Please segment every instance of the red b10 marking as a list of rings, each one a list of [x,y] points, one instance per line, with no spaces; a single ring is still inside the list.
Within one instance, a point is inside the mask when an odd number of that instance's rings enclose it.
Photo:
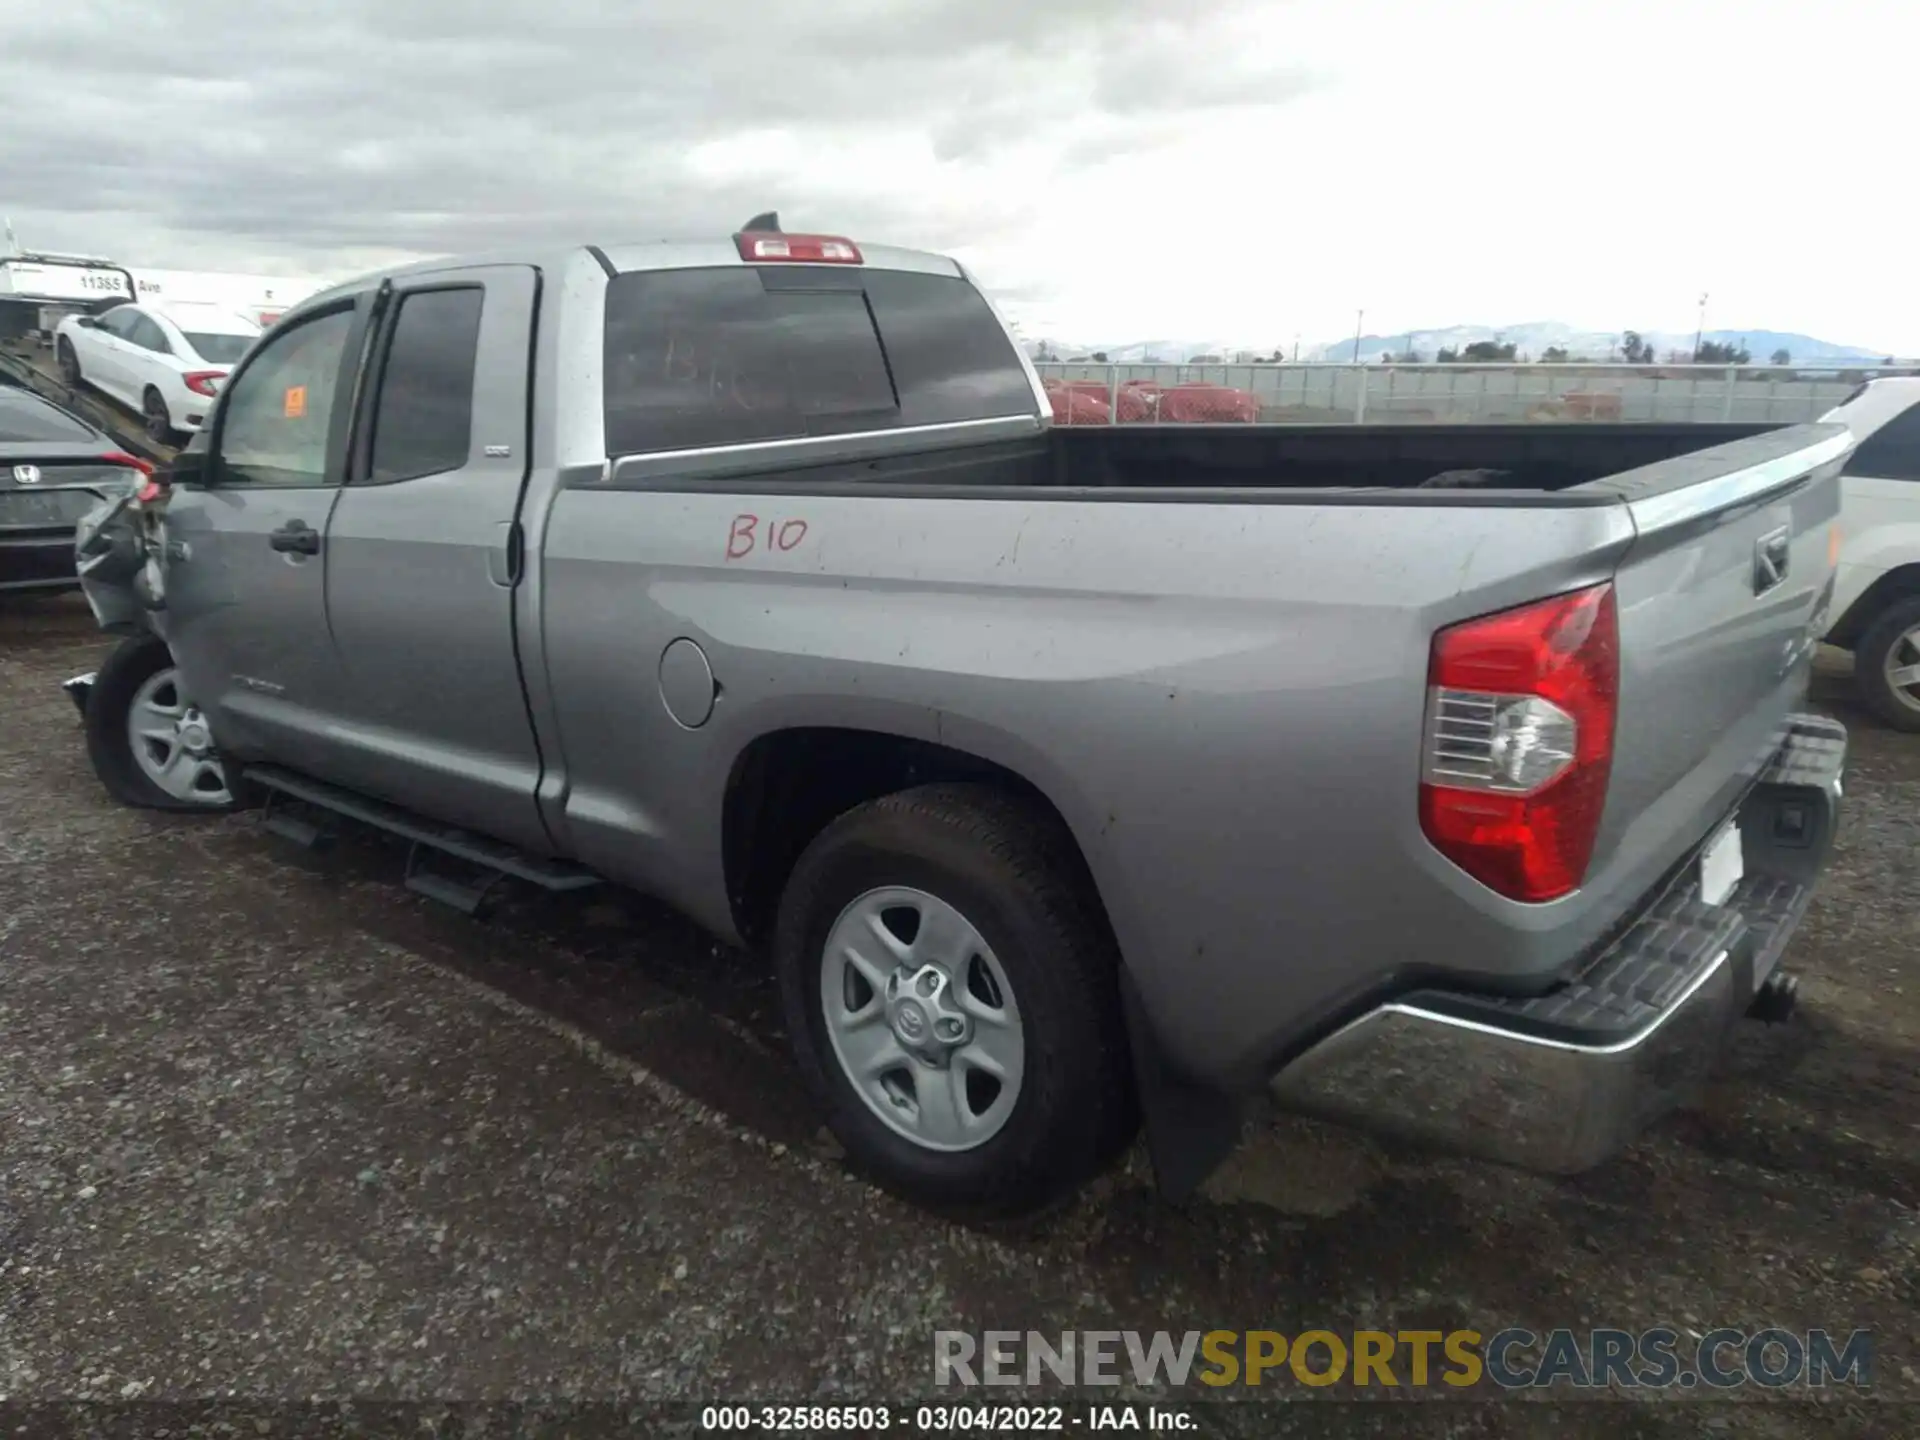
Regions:
[[[728,562],[744,558],[758,550],[786,552],[796,548],[806,536],[809,523],[802,519],[767,520],[763,529],[760,517],[750,514],[740,514],[733,518],[726,545],[725,557]]]

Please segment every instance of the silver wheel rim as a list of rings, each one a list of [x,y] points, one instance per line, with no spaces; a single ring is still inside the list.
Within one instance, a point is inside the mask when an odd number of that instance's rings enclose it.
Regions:
[[[230,795],[222,765],[216,757],[205,717],[186,695],[175,669],[167,666],[149,677],[137,690],[130,705],[128,731],[133,757],[140,771],[170,798],[213,807],[229,803]]]
[[[1891,693],[1904,707],[1920,713],[1920,625],[1916,625],[1903,633],[1888,650],[1883,666],[1883,673]]]
[[[1017,1103],[1024,1074],[1024,1031],[1015,997],[1002,966],[976,928],[952,905],[927,892],[907,887],[884,887],[867,892],[845,907],[830,930],[821,956],[821,1000],[832,1051],[848,1082],[875,1116],[898,1134],[929,1151],[960,1152],[981,1146],[1003,1129]]]

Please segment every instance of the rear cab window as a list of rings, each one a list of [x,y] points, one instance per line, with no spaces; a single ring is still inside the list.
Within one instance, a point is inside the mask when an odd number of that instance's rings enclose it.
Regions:
[[[243,357],[253,337],[235,334],[183,331],[185,338],[198,357],[212,364],[233,364]]]
[[[1020,357],[984,298],[965,279],[912,272],[817,266],[736,267],[629,272],[609,279],[606,303],[604,395],[608,453],[617,456],[887,430],[1036,414],[1036,402]]]

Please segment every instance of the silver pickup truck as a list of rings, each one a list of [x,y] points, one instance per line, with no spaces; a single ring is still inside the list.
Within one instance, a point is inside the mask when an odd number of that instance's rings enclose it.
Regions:
[[[430,262],[340,286],[294,309],[243,359],[165,488],[81,526],[79,567],[102,624],[129,633],[82,701],[94,767],[121,801],[183,809],[264,802],[270,829],[311,841],[344,816],[405,835],[414,887],[474,909],[499,875],[559,890],[612,882],[659,896],[720,936],[772,954],[799,1063],[852,1160],[898,1192],[955,1212],[1018,1213],[1072,1191],[1144,1124],[1161,1184],[1186,1192],[1235,1142],[1245,1095],[1552,1172],[1596,1164],[1699,1079],[1742,1014],[1783,1015],[1793,991],[1779,963],[1837,824],[1845,729],[1797,711],[1833,589],[1844,427],[1050,427],[1044,390],[987,301],[954,261],[761,223],[729,239]]]

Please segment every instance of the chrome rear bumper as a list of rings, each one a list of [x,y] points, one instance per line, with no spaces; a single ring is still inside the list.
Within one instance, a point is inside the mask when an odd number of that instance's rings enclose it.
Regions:
[[[1652,1120],[1684,1098],[1713,1068],[1729,1031],[1773,970],[1806,905],[1837,826],[1846,748],[1845,727],[1823,717],[1794,716],[1773,762],[1739,808],[1746,875],[1722,906],[1705,905],[1691,864],[1637,920],[1572,982],[1544,996],[1522,999],[1433,990],[1412,993],[1360,1015],[1286,1065],[1269,1083],[1275,1099],[1288,1107],[1433,1145],[1557,1174],[1588,1169],[1623,1148]]]

